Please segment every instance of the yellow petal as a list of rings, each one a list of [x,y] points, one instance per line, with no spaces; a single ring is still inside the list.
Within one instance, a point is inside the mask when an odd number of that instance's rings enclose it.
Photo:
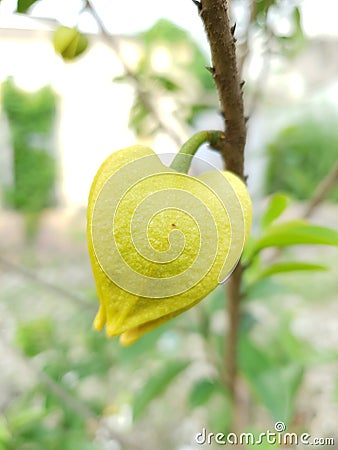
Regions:
[[[211,172],[195,177],[177,173],[163,165],[151,149],[141,146],[133,146],[114,153],[102,164],[93,182],[89,197],[87,223],[88,247],[101,306],[93,326],[100,331],[106,322],[106,332],[108,336],[121,335],[121,344],[130,345],[142,335],[187,310],[200,301],[231,273],[239,258],[251,224],[251,201],[244,184],[234,175],[228,172]]]

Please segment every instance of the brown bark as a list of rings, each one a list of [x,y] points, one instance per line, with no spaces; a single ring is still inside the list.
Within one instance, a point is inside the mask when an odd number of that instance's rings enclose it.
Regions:
[[[213,75],[218,92],[221,107],[225,120],[226,139],[222,149],[222,153],[226,164],[227,169],[237,174],[239,177],[244,178],[244,148],[246,140],[246,129],[241,84],[237,68],[235,41],[233,36],[228,13],[228,2],[225,0],[202,0],[200,14],[203,21],[210,45],[213,67]]]
[[[226,140],[219,147],[222,153],[226,168],[244,179],[244,149],[246,141],[246,128],[242,95],[242,89],[237,66],[235,41],[229,18],[229,5],[227,0],[200,0],[200,14],[204,24],[210,46],[213,66],[212,72],[218,92],[221,108],[224,115]],[[233,429],[236,431],[240,414],[240,400],[238,394],[237,379],[238,375],[237,358],[238,328],[239,330],[242,268],[240,262],[226,285],[227,293],[227,309],[229,329],[226,339],[225,360],[227,379],[227,385],[233,402]]]

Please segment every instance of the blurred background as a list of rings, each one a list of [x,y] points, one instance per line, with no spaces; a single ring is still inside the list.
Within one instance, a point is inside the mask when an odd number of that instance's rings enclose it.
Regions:
[[[138,143],[151,146],[157,153],[174,153],[194,131],[222,128],[223,120],[211,74],[204,67],[210,65],[208,43],[195,5],[189,0],[122,2],[62,0],[0,1],[0,436],[0,450],[64,449],[68,450],[133,449],[193,450],[201,447],[194,437],[204,428],[213,433],[231,431],[231,404],[224,382],[224,336],[228,327],[222,285],[194,309],[147,335],[129,349],[91,329],[97,306],[97,297],[88,257],[85,230],[86,203],[90,185],[99,165],[111,152]],[[334,0],[272,0],[232,0],[231,11],[236,27],[239,69],[245,82],[243,92],[248,124],[246,159],[248,187],[254,202],[253,236],[259,236],[273,194],[281,192],[286,208],[279,221],[308,218],[312,223],[338,229],[338,158],[338,3]],[[301,259],[305,264],[297,269],[256,276],[253,268],[245,281],[239,356],[242,430],[257,433],[273,428],[276,421],[284,421],[289,432],[307,432],[318,438],[334,438],[338,448],[338,305],[337,248],[327,245],[290,246],[280,252],[269,249],[262,256],[262,261]],[[53,49],[53,34],[59,26],[75,27],[88,38],[88,49],[67,59]],[[221,169],[222,159],[205,145],[197,154]]]

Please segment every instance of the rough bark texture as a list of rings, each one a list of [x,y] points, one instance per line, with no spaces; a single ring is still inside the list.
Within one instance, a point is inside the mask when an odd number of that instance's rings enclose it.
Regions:
[[[199,7],[200,15],[204,24],[210,46],[213,66],[211,71],[215,81],[219,96],[221,108],[225,121],[225,142],[220,143],[219,148],[222,153],[226,168],[244,179],[244,150],[246,139],[246,128],[242,95],[242,87],[237,68],[235,40],[233,35],[234,31],[230,24],[229,13],[229,3],[225,0],[201,0]],[[239,425],[238,417],[240,417],[240,399],[238,394],[237,375],[237,348],[240,313],[240,291],[242,275],[242,267],[239,263],[226,285],[227,293],[227,309],[229,328],[226,340],[225,359],[228,388],[233,402],[233,428],[235,432]]]
[[[237,68],[235,42],[230,23],[228,12],[228,2],[225,0],[202,0],[201,5],[200,14],[203,21],[210,45],[213,67],[213,75],[219,95],[221,109],[225,117],[226,139],[221,149],[226,165],[227,169],[235,173],[242,178],[244,178],[244,148],[246,140],[246,129],[242,96],[241,81],[239,77]]]

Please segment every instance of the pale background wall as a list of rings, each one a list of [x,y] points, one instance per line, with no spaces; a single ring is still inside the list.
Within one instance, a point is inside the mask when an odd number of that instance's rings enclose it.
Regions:
[[[111,82],[113,78],[123,73],[121,64],[112,51],[95,35],[90,35],[91,45],[89,50],[75,62],[65,64],[54,52],[52,45],[52,30],[56,28],[56,23],[51,20],[37,21],[19,15],[3,14],[12,2],[3,0],[0,9],[0,84],[9,76],[13,76],[18,85],[30,91],[49,83],[58,94],[58,117],[56,125],[56,148],[60,163],[60,182],[57,195],[60,206],[85,206],[91,181],[100,163],[113,151],[136,143],[136,138],[128,128],[128,116],[133,97],[133,90],[129,85]],[[303,3],[305,30],[317,38],[297,60],[273,62],[266,90],[268,100],[275,99],[275,106],[260,109],[252,121],[249,136],[247,157],[249,174],[258,171],[262,173],[264,166],[264,156],[261,151],[263,145],[291,115],[327,100],[338,106],[338,78],[337,37],[317,37],[321,30],[309,25],[317,22],[310,13],[314,8],[314,3],[308,0]],[[1,119],[0,124],[0,178],[4,184],[10,182],[11,151],[9,147],[8,134],[5,124]],[[155,141],[142,142],[153,146],[158,153],[176,152],[176,146],[166,137],[160,134]],[[132,39],[124,41],[124,49],[129,61],[134,59],[137,51]],[[250,177],[249,187],[254,195],[261,191],[261,176]],[[197,126],[204,128],[217,126],[217,118],[206,116]],[[109,26],[122,32],[126,26],[126,11],[122,10],[120,24],[113,23]],[[259,59],[249,69],[252,76],[259,72]],[[326,34],[334,32],[328,15],[325,24]],[[93,24],[86,16],[82,25],[95,32]],[[191,29],[197,38],[197,22],[192,18]],[[139,21],[144,25],[145,18],[139,15]],[[131,18],[129,29],[136,25]],[[198,21],[200,36],[204,32]],[[287,104],[287,110],[283,112],[283,103]],[[328,9],[333,4],[326,0]],[[61,17],[68,26],[67,17]],[[199,41],[205,46],[205,37]],[[52,2],[49,6],[52,16]],[[212,158],[216,164],[219,158]],[[205,151],[199,155],[206,157]],[[155,20],[153,10],[151,16]]]

